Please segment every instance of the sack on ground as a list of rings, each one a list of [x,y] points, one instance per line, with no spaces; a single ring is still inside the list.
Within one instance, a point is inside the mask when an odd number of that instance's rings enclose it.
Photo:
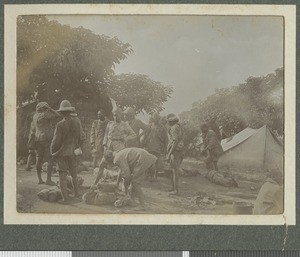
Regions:
[[[95,205],[113,205],[117,198],[115,194],[116,193],[108,192],[98,192],[95,197],[94,202]]]
[[[226,177],[222,174],[219,172],[212,170],[213,171],[209,171],[206,176],[210,181],[216,184],[228,187],[238,187],[238,185],[234,178],[230,177]]]
[[[99,191],[106,192],[115,192],[117,188],[116,183],[117,182],[111,181],[100,181],[97,185],[97,189],[98,187]]]
[[[60,189],[56,187],[49,187],[51,188],[41,190],[38,194],[37,194],[40,199],[44,201],[55,202],[61,199],[62,199],[62,197]]]

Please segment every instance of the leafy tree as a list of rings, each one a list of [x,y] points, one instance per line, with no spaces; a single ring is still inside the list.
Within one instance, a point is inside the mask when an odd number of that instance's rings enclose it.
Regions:
[[[155,81],[149,78],[148,76],[140,74],[128,73],[130,74],[125,74],[117,75],[113,76],[107,85],[107,89],[109,93],[122,109],[124,109],[127,107],[132,107],[138,112],[145,112],[149,114],[155,111],[159,112],[163,110],[163,103],[166,102],[173,90],[170,86],[165,86],[160,82]]]
[[[236,134],[247,127],[258,128],[264,125],[268,125],[273,131],[279,135],[283,135],[283,68],[279,68],[273,73],[260,77],[250,77],[243,83],[238,86],[226,89],[217,89],[214,94],[201,101],[194,103],[191,111],[185,112],[180,115],[181,119],[188,121],[190,128],[200,130],[200,125],[214,118],[215,118],[218,125],[222,125],[225,131],[228,136]]]
[[[133,51],[130,45],[121,42],[116,37],[112,38],[102,35],[96,35],[91,31],[81,27],[77,28],[72,28],[68,26],[64,26],[54,21],[48,21],[46,17],[34,15],[34,16],[18,16],[17,39],[17,86],[18,104],[20,104],[37,99],[41,101],[47,101],[52,105],[57,106],[62,99],[66,98],[71,101],[86,100],[91,100],[99,104],[107,97],[103,84],[106,79],[113,74],[114,66],[129,55]]]

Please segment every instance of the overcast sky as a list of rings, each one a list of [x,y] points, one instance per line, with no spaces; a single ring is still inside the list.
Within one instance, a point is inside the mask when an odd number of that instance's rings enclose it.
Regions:
[[[205,98],[213,93],[216,88],[221,88],[235,86],[245,81],[246,77],[265,75],[272,72],[276,69],[283,66],[283,20],[278,17],[207,16],[122,16],[71,15],[67,16],[54,16],[48,17],[57,20],[63,24],[68,24],[73,27],[81,26],[89,29],[98,34],[104,34],[112,37],[117,36],[123,43],[130,43],[134,51],[129,57],[118,65],[115,70],[117,74],[129,72],[147,74],[151,79],[162,82],[167,85],[172,85],[174,89],[172,96],[165,105],[165,113],[172,112],[178,114],[186,110],[190,110],[193,102]]]

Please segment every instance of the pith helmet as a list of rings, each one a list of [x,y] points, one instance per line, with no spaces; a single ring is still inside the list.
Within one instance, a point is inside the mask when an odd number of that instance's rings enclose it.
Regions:
[[[75,110],[75,108],[71,106],[71,103],[67,100],[63,100],[60,105],[60,107],[58,111],[59,112],[74,112]]]
[[[36,111],[37,111],[42,108],[49,105],[48,104],[47,102],[39,102],[36,106]]]

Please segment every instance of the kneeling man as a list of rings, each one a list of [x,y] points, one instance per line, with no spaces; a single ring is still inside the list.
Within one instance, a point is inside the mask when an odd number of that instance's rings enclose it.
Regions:
[[[126,192],[130,184],[132,188],[130,197],[132,198],[137,197],[141,206],[145,205],[143,192],[139,184],[142,182],[145,177],[146,173],[150,168],[155,174],[155,164],[158,158],[149,153],[145,150],[140,148],[126,148],[116,153],[109,150],[105,151],[104,156],[102,160],[100,165],[98,174],[96,179],[94,185],[96,185],[102,176],[104,169],[114,164],[120,168],[120,177],[124,178],[125,193]],[[118,185],[120,180],[118,178]]]

